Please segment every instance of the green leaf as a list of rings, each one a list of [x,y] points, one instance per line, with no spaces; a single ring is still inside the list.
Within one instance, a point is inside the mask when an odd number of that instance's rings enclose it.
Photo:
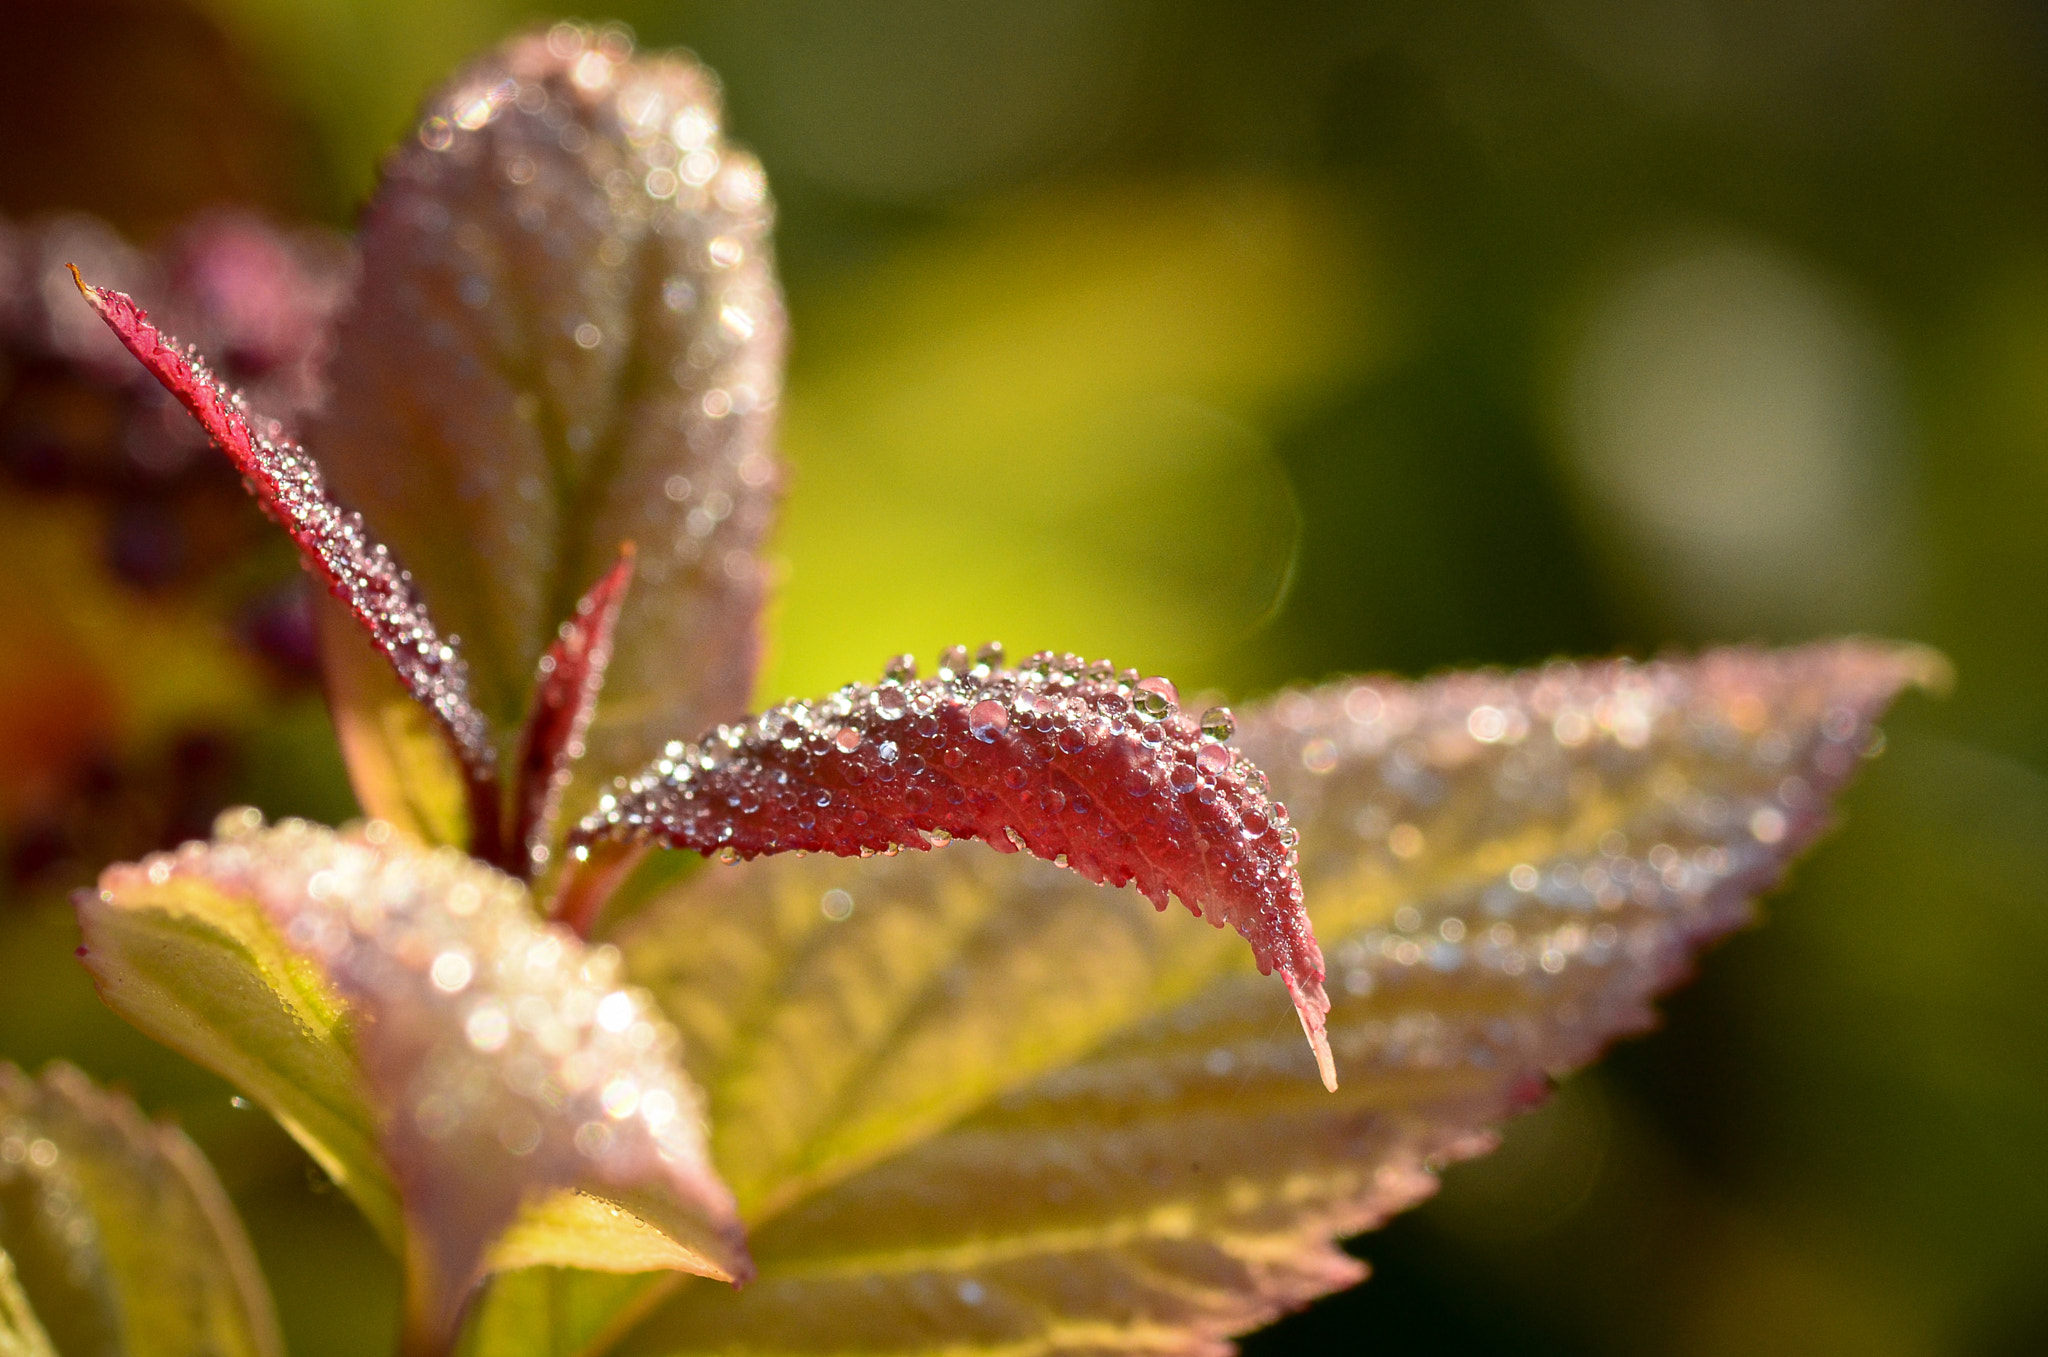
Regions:
[[[1651,1022],[1650,999],[1684,973],[1697,949],[1748,918],[1748,905],[1825,826],[1829,801],[1876,742],[1871,723],[1902,685],[1936,676],[1925,652],[1854,642],[1785,652],[1728,651],[1677,664],[1557,666],[1515,675],[1455,675],[1421,685],[1355,680],[1252,708],[1238,741],[1294,811],[1311,914],[1329,952],[1339,1092],[1324,1093],[1280,995],[1226,939],[1044,866],[963,847],[875,862],[773,860],[703,874],[622,924],[614,938],[686,1033],[685,1056],[710,1100],[716,1159],[739,1195],[761,1275],[739,1292],[688,1281],[611,1350],[622,1354],[1205,1351],[1363,1273],[1335,1244],[1432,1191],[1438,1166],[1489,1148],[1493,1126],[1616,1038]],[[550,1294],[587,1303],[605,1281],[555,1277]],[[511,1345],[488,1354],[587,1351]]]
[[[745,1275],[748,1266],[728,1193],[707,1168],[693,1089],[668,1055],[666,1026],[642,994],[613,984],[618,955],[539,920],[522,885],[452,850],[423,850],[380,822],[341,834],[294,821],[266,830],[255,812],[228,812],[213,843],[109,869],[79,904],[87,964],[107,1001],[147,1031],[236,1081],[271,1109],[407,1257],[417,1336],[443,1332],[496,1250],[514,1266],[560,1263],[615,1270],[681,1267],[721,1277]]]
[[[368,642],[354,618],[324,594],[313,601],[329,706],[354,792],[363,811],[426,844],[464,846],[470,842],[470,810],[463,771],[432,716],[404,690],[387,662]]]
[[[34,1081],[9,1065],[0,1065],[0,1263],[0,1353],[37,1352],[36,1340],[65,1353],[119,1352],[131,1357],[278,1357],[282,1348],[268,1293],[234,1210],[199,1151],[175,1127],[146,1121],[128,1100],[102,1091],[70,1066],[55,1065]],[[37,1313],[48,1333],[36,1330]]]
[[[13,1262],[4,1249],[0,1249],[0,1357],[57,1357],[20,1286]]]
[[[77,913],[83,938],[81,957],[103,1001],[139,1030],[226,1078],[270,1111],[362,1212],[389,1247],[398,1248],[403,1238],[397,1195],[376,1144],[376,1119],[347,1034],[344,1004],[317,966],[288,948],[256,901],[167,871],[160,882],[145,878],[77,897]]]
[[[554,1357],[605,1351],[673,1290],[674,1277],[666,1274],[599,1274],[549,1267],[534,1267],[493,1280],[488,1310],[468,1333],[461,1351],[468,1357],[483,1357],[487,1354],[543,1354]]]
[[[775,471],[769,443],[779,390],[783,315],[771,264],[765,182],[756,161],[722,141],[715,79],[684,56],[633,58],[623,33],[561,26],[517,39],[463,71],[429,102],[420,130],[395,153],[364,220],[362,288],[338,333],[327,416],[308,434],[334,485],[403,559],[440,622],[460,635],[477,699],[506,741],[517,740],[543,652],[588,585],[606,571],[627,539],[639,544],[639,573],[621,618],[603,706],[586,739],[588,755],[563,809],[580,818],[595,788],[647,761],[668,740],[742,706],[750,695],[764,571],[755,554],[772,515]]]

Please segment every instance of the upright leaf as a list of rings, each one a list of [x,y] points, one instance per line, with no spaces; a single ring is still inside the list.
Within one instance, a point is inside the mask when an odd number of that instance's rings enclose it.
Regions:
[[[1222,1352],[1228,1338],[1363,1274],[1333,1243],[1428,1194],[1438,1165],[1488,1148],[1492,1126],[1614,1039],[1651,1021],[1650,1003],[1825,826],[1827,806],[1877,740],[1872,723],[1900,687],[1939,676],[1926,652],[1854,641],[1785,652],[1725,651],[1685,663],[1557,665],[1513,675],[1455,675],[1423,684],[1355,680],[1253,707],[1238,738],[1297,812],[1309,906],[1334,958],[1330,1031],[1343,1086],[1320,1091],[1276,994],[1238,951],[1197,930],[1186,945],[1128,897],[1015,858],[914,855],[883,863],[774,859],[713,874],[628,921],[616,937],[680,1022],[715,1124],[714,1154],[739,1193],[761,1277],[738,1295],[687,1282],[616,1353]]]
[[[636,586],[624,606],[604,705],[590,731],[581,786],[596,787],[645,762],[675,733],[742,710],[753,676],[763,569],[755,554],[770,517],[776,471],[768,446],[779,387],[783,318],[770,260],[768,197],[758,163],[723,142],[714,78],[684,56],[635,58],[624,36],[566,25],[518,39],[462,72],[430,102],[416,137],[394,155],[362,227],[363,285],[339,332],[329,413],[314,431],[335,484],[406,560],[438,615],[463,636],[479,703],[507,738],[522,727],[536,664],[586,586],[610,568],[620,541],[640,544]],[[568,810],[580,816],[594,794],[570,790]]]
[[[33,1081],[10,1065],[0,1064],[0,1353],[36,1353],[36,1317],[48,1331],[43,1352],[126,1354],[130,1357],[280,1357],[282,1349],[267,1290],[234,1210],[199,1151],[175,1128],[146,1121],[127,1100],[101,1091],[75,1069],[58,1064]]]
[[[548,865],[561,801],[577,761],[586,754],[585,740],[598,704],[614,646],[616,625],[632,578],[636,550],[630,542],[621,549],[618,560],[583,597],[539,662],[534,697],[522,740],[515,795],[515,843],[519,851],[521,874],[530,878]]]
[[[920,681],[900,662],[878,687],[851,684],[825,700],[772,708],[746,727],[723,727],[694,746],[671,745],[661,760],[616,795],[608,794],[576,838],[645,841],[747,857],[795,850],[853,855],[973,837],[1005,853],[1023,849],[1113,887],[1131,883],[1160,910],[1175,893],[1197,914],[1234,926],[1249,942],[1261,973],[1277,970],[1286,984],[1327,1085],[1335,1086],[1323,1034],[1323,960],[1303,910],[1286,807],[1267,796],[1265,776],[1212,737],[1229,731],[1208,729],[1181,713],[1171,682],[1047,652],[1022,669],[1004,668],[1000,647],[991,645],[971,668],[963,648],[949,650],[935,679]]]
[[[106,872],[97,895],[80,902],[103,990],[129,982],[135,968],[99,957],[93,939],[111,922],[177,911],[212,919],[255,913],[341,997],[351,1009],[352,1069],[374,1110],[383,1161],[399,1188],[411,1290],[410,1331],[428,1341],[447,1333],[497,1241],[520,1215],[518,1262],[553,1261],[565,1256],[603,1267],[616,1261],[576,1244],[594,1239],[617,1246],[642,1236],[633,1264],[686,1268],[731,1280],[748,1269],[729,1195],[705,1161],[694,1091],[672,1062],[673,1034],[640,993],[615,985],[616,951],[585,948],[566,931],[540,923],[519,883],[452,851],[420,852],[379,823],[341,834],[293,822],[267,830],[253,811],[223,816],[216,841]],[[625,1213],[563,1190],[587,1187],[638,1217],[613,1228],[602,1217]],[[177,1034],[178,1016],[157,1002],[143,1011]]]

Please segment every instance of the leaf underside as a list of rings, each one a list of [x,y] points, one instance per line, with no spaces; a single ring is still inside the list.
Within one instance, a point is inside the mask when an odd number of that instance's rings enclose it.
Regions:
[[[260,1269],[224,1192],[198,1150],[176,1128],[150,1123],[124,1098],[106,1093],[72,1067],[57,1064],[32,1081],[10,1065],[0,1064],[0,1354],[119,1352],[135,1357],[280,1357],[282,1346]]]
[[[460,73],[429,102],[417,135],[394,155],[363,222],[363,283],[337,334],[330,403],[311,433],[338,493],[361,509],[413,571],[438,620],[462,636],[477,702],[508,741],[525,721],[536,665],[586,587],[613,566],[622,541],[639,545],[635,585],[622,610],[604,698],[563,806],[578,819],[610,779],[645,764],[673,734],[743,711],[754,673],[764,568],[756,553],[772,515],[777,471],[770,449],[785,326],[768,243],[771,210],[759,164],[722,140],[715,79],[685,56],[634,57],[624,35],[560,26],[514,41]]]
[[[1264,776],[1182,714],[1171,683],[1047,653],[1013,670],[993,651],[971,667],[957,647],[931,680],[900,673],[876,686],[851,684],[825,700],[774,707],[743,727],[723,726],[694,746],[671,745],[657,764],[603,802],[578,831],[577,840],[622,839],[745,857],[813,850],[851,857],[969,837],[1009,854],[1022,849],[1102,885],[1131,884],[1163,911],[1171,892],[1218,926],[1232,925],[1249,941],[1260,972],[1280,971],[1329,1083],[1327,1048],[1322,1039],[1324,963],[1304,912],[1287,809],[1267,795]]]
[[[684,1059],[709,1099],[714,1155],[748,1218],[759,1279],[739,1293],[686,1280],[610,1351],[625,1353],[1224,1352],[1230,1338],[1363,1274],[1333,1243],[1429,1193],[1437,1166],[1491,1146],[1491,1128],[1614,1039],[1651,1023],[1650,999],[1683,975],[1702,946],[1749,918],[1749,903],[1824,829],[1831,801],[1875,743],[1873,722],[1901,687],[1937,677],[1926,651],[1847,641],[1785,652],[1721,651],[1690,661],[1569,665],[1410,684],[1367,679],[1279,697],[1248,712],[1236,744],[1266,768],[1300,828],[1308,904],[1333,959],[1330,1031],[1343,1086],[1323,1093],[1276,992],[1228,940],[1161,919],[1132,898],[1028,860],[963,848],[878,862],[772,859],[712,872],[635,915],[612,938],[685,1033]],[[572,1352],[492,1326],[497,1305],[600,1306],[613,1280],[542,1270],[516,1275],[478,1319],[501,1353]]]

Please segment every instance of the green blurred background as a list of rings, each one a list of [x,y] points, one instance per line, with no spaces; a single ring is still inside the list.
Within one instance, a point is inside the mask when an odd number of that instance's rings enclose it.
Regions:
[[[1325,676],[1870,630],[1938,644],[1961,672],[1947,702],[1908,701],[1835,836],[1768,907],[1770,926],[1720,948],[1653,1038],[1626,1046],[1510,1131],[1496,1157],[1450,1171],[1439,1199],[1354,1246],[1379,1276],[1250,1341],[1249,1352],[2014,1355],[2048,1343],[2048,387],[2048,16],[2020,0],[1587,0],[674,3],[618,4],[646,45],[688,44],[724,74],[733,130],[770,168],[795,335],[784,444],[795,471],[778,546],[785,576],[763,697],[826,690],[898,651],[988,639],[1087,651],[1239,697]],[[99,1012],[76,966],[63,895],[106,857],[166,845],[235,800],[338,820],[353,810],[314,686],[249,638],[295,567],[224,478],[159,493],[129,477],[54,481],[0,447],[0,1055],[30,1065],[65,1054],[183,1120],[213,1155],[263,1251],[297,1357],[381,1350],[396,1279],[364,1229],[260,1112]],[[428,85],[538,10],[494,0],[9,0],[0,75],[0,212],[89,209],[144,242],[198,206],[230,201],[345,228]],[[166,569],[122,570],[124,533],[152,533]]]

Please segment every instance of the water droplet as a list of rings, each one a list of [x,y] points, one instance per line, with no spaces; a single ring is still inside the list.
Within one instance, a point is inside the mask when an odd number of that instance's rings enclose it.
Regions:
[[[968,654],[964,646],[957,645],[946,648],[942,653],[939,660],[940,678],[956,679],[965,674],[969,667]]]
[[[1235,732],[1235,718],[1230,709],[1224,706],[1213,706],[1204,711],[1200,718],[1200,730],[1204,736],[1220,743],[1230,740]]]
[[[858,749],[862,743],[863,739],[862,732],[849,727],[841,729],[833,738],[833,742],[841,752],[850,753]]]
[[[1186,763],[1176,762],[1168,773],[1169,784],[1175,793],[1184,794],[1194,788],[1198,780],[1196,769]]]
[[[1202,773],[1211,777],[1221,776],[1232,764],[1232,752],[1221,744],[1211,743],[1200,747],[1196,754],[1196,765]]]
[[[998,641],[989,641],[978,649],[975,656],[977,663],[994,669],[1004,666],[1006,653],[1003,644]]]
[[[1152,720],[1158,720],[1168,715],[1173,709],[1176,700],[1173,685],[1163,678],[1146,678],[1136,684],[1131,695],[1132,706],[1140,715]]]
[[[882,675],[884,680],[900,684],[914,681],[917,677],[918,669],[915,657],[907,652],[892,657],[885,662]]]
[[[991,742],[1006,729],[1009,723],[1008,713],[1000,703],[988,698],[975,704],[968,712],[969,729],[976,738],[985,742]]]

